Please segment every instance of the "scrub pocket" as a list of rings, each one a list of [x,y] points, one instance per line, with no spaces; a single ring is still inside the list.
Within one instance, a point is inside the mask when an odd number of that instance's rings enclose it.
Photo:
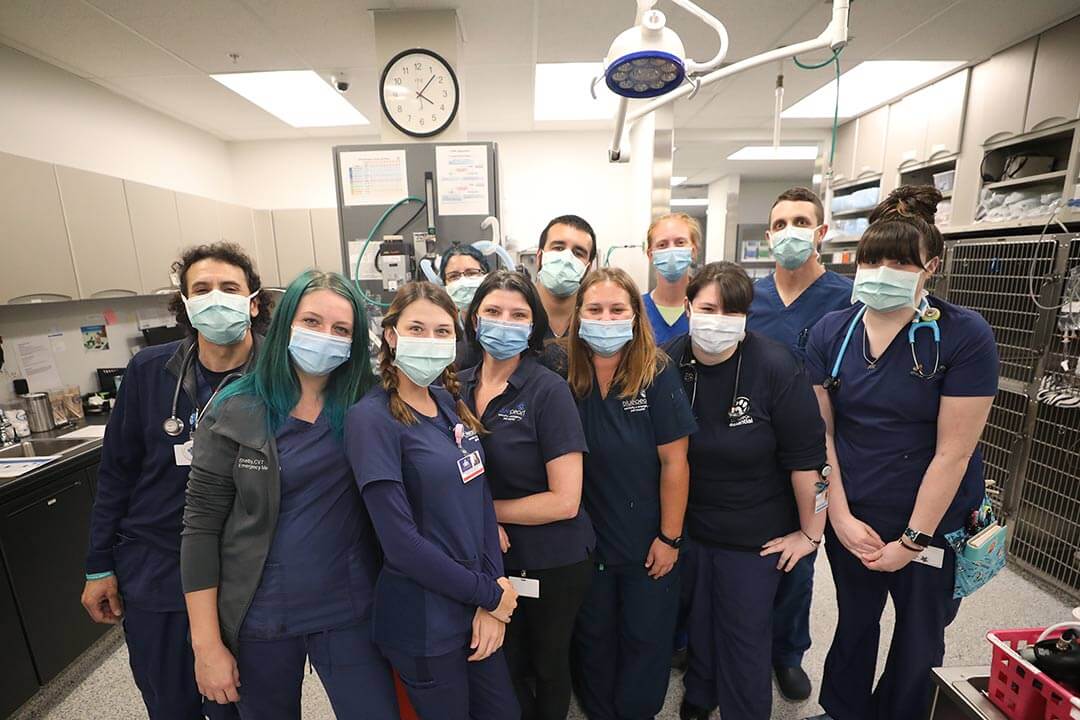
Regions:
[[[125,603],[148,609],[163,610],[181,610],[185,608],[180,578],[179,557],[158,549],[147,543],[132,537],[118,533],[114,553],[115,572],[121,595]]]
[[[287,630],[289,599],[286,589],[286,567],[278,563],[266,563],[255,595],[241,625],[240,638],[250,640],[269,640],[281,638]]]

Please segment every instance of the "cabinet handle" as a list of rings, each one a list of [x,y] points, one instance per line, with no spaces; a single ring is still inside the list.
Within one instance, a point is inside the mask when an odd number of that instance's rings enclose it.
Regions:
[[[132,290],[119,288],[115,288],[113,289],[104,289],[91,293],[91,297],[96,297],[103,296],[108,293],[108,297],[115,297],[117,293],[118,295],[137,296],[137,292]]]
[[[945,156],[954,154],[952,150],[943,144],[936,144],[932,146],[931,151],[928,157],[928,160],[932,160],[940,156]]]
[[[60,293],[47,293],[34,293],[13,297],[7,300],[7,304],[33,304],[46,302],[45,298],[56,298],[56,300],[48,300],[54,302],[71,301],[75,299],[71,296]]]
[[[1015,135],[1015,133],[1008,131],[1001,131],[993,134],[984,139],[982,144],[985,145],[996,143],[1006,139]]]
[[[1068,118],[1057,116],[1051,116],[1053,117],[1046,118],[1033,125],[1028,131],[1037,131],[1057,125],[1069,122]]]
[[[874,169],[869,166],[864,166],[855,178],[860,178],[866,175],[873,175],[878,174]]]
[[[151,294],[158,295],[164,295],[171,294],[177,292],[178,288],[169,286],[170,287],[163,287],[153,290]]]

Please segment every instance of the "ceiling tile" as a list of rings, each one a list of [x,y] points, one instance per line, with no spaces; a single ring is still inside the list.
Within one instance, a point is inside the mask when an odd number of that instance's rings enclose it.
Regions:
[[[370,8],[385,7],[385,3],[353,0],[305,0],[301,3],[294,0],[242,0],[256,14],[275,35],[285,40],[290,48],[310,66],[334,69],[353,67],[369,68],[375,65],[374,27]]]
[[[462,79],[462,91],[465,125],[469,132],[486,131],[495,132],[529,130],[533,128],[533,83],[535,66],[531,64],[516,65],[470,65],[463,68]]]

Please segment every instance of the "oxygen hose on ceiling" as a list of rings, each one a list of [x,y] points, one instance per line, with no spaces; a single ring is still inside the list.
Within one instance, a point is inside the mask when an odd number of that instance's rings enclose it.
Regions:
[[[837,145],[838,129],[840,84],[840,55],[843,50],[843,46],[834,51],[831,56],[819,63],[802,63],[796,55],[792,58],[795,65],[799,68],[805,70],[813,70],[825,67],[832,63],[835,68],[836,92],[834,106],[834,111],[831,134],[831,146],[829,156],[828,177],[831,181],[833,164]]]

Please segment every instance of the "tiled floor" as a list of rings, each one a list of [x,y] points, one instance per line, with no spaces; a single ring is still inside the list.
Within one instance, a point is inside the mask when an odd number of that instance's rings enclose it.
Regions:
[[[1007,569],[986,588],[964,602],[957,619],[948,631],[945,665],[980,665],[989,663],[989,652],[984,633],[991,628],[1041,626],[1068,619],[1073,604],[1064,596],[1047,590],[1024,575]],[[19,720],[38,718],[46,720],[139,720],[147,717],[128,670],[126,649],[118,636],[110,636],[85,658],[84,667],[73,667],[15,717]],[[825,655],[836,621],[834,591],[823,552],[818,559],[812,630],[814,646],[806,657],[805,668],[815,681],[820,678]],[[303,717],[318,720],[334,718],[316,674],[305,677]],[[775,695],[773,719],[794,720],[820,712],[816,702],[788,703]],[[682,693],[680,677],[673,673],[666,705],[658,720],[672,720],[678,717],[678,703]],[[883,650],[879,655],[879,670],[884,661],[884,651],[894,625],[891,606],[883,619]],[[584,717],[575,709],[568,717],[579,720]]]

